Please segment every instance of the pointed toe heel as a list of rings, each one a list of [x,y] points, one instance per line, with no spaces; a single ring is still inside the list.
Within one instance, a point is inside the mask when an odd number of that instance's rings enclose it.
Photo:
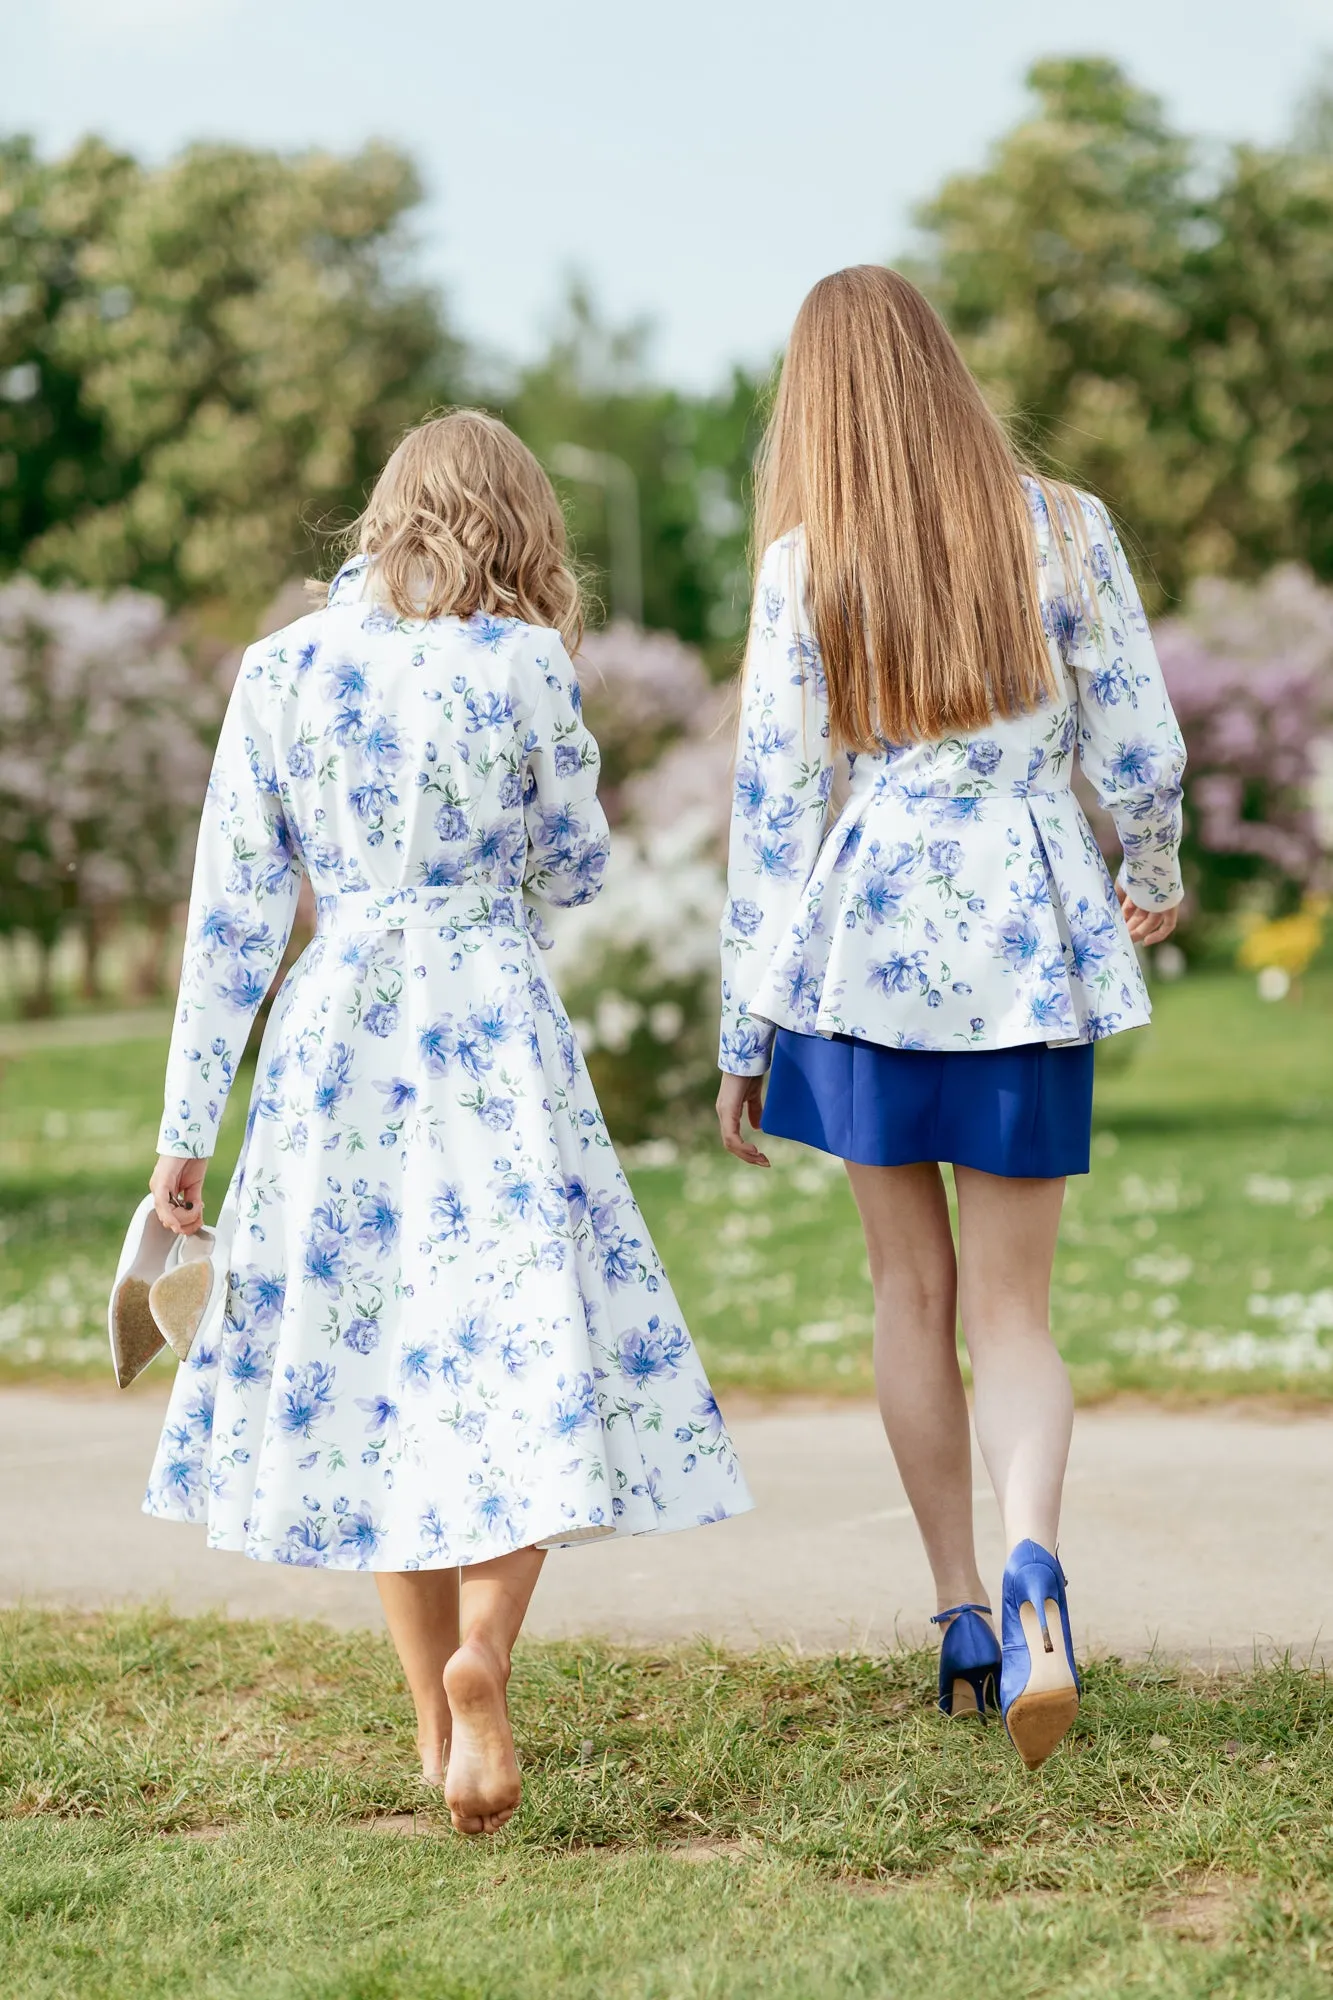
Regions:
[[[1000,1694],[1001,1708],[1007,1732],[1028,1770],[1037,1770],[1064,1738],[1077,1716],[1082,1688],[1075,1665],[1066,1598],[1066,1579],[1057,1558],[1031,1541],[1016,1547],[1004,1572],[1002,1603],[1003,1655]]]
[[[969,1717],[982,1720],[999,1711],[998,1680],[1001,1664],[1001,1650],[993,1631],[983,1620],[991,1611],[990,1605],[963,1604],[935,1614],[931,1622],[944,1628],[940,1654],[938,1706],[942,1713],[954,1718]]]

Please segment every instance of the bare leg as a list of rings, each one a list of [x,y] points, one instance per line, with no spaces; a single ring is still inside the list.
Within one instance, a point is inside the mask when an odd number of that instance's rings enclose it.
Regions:
[[[932,1567],[939,1610],[964,1602],[987,1602],[977,1569],[973,1533],[970,1427],[956,1341],[956,1264],[946,1196],[938,1166],[929,1163],[889,1168],[848,1164],[847,1171],[864,1227],[875,1303],[875,1373],[882,1420]]]
[[[972,1367],[977,1438],[1000,1505],[1008,1548],[1029,1537],[1052,1552],[1057,1540],[1062,1490],[1072,1427],[1072,1396],[1068,1375],[1049,1330],[1049,1287],[1064,1190],[1064,1180],[1015,1180],[960,1167],[955,1170],[959,1207],[959,1304]]]
[[[444,1688],[444,1668],[459,1643],[459,1586],[457,1569],[375,1573],[385,1617],[415,1705],[417,1721],[417,1746],[421,1758],[423,1779],[430,1784],[442,1784],[450,1737],[450,1714]]]
[[[489,1561],[466,1566],[460,1572],[461,1642],[443,1672],[452,1719],[452,1738],[444,1792],[456,1830],[470,1834],[493,1833],[511,1817],[519,1802],[521,1785],[505,1698],[512,1652],[544,1560],[544,1551],[529,1547]]]

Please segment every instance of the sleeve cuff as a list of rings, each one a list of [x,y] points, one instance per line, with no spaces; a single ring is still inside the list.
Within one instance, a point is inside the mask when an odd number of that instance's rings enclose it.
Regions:
[[[1184,898],[1185,891],[1183,886],[1178,880],[1174,887],[1166,891],[1147,883],[1137,881],[1122,867],[1116,878],[1116,886],[1140,909],[1162,912],[1178,907]]]

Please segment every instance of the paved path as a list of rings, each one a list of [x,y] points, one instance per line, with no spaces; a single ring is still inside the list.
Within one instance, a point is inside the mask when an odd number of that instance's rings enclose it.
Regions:
[[[171,1032],[173,1013],[170,1007],[159,1006],[111,1012],[95,1010],[28,1021],[0,1022],[0,1056],[20,1056],[42,1049],[79,1047],[134,1040],[158,1040],[165,1044]]]
[[[1256,1648],[1333,1658],[1333,1418],[1171,1413],[1116,1406],[1078,1416],[1062,1543],[1080,1643],[1090,1648],[1247,1664]],[[728,1643],[789,1642],[808,1649],[921,1640],[929,1606],[927,1568],[874,1411],[856,1406],[743,1416],[732,1427],[759,1504],[754,1514],[704,1531],[558,1552],[547,1562],[528,1627],[535,1635],[598,1633],[655,1644],[703,1632]],[[371,1578],[288,1570],[205,1549],[201,1530],[147,1520],[137,1510],[161,1415],[163,1384],[151,1377],[124,1397],[15,1390],[0,1393],[0,1603],[31,1598],[83,1607],[157,1597],[185,1612],[217,1607],[233,1615],[317,1617],[343,1627],[380,1622]],[[997,1579],[1003,1553],[994,1506],[984,1488],[976,1514],[985,1575]]]

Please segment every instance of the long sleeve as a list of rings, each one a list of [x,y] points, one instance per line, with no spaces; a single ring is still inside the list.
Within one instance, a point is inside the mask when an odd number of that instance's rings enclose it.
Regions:
[[[610,848],[609,829],[597,795],[600,759],[597,745],[582,719],[580,690],[575,670],[557,634],[542,634],[542,649],[535,665],[540,676],[535,699],[531,700],[525,744],[524,814],[529,846],[524,875],[525,894],[557,907],[589,903],[599,893]]]
[[[730,834],[727,901],[721,926],[722,1016],[719,1068],[732,1074],[759,1075],[768,1067],[773,1036],[771,1024],[749,1014],[747,1002],[791,920],[820,848],[833,776],[827,697],[822,661],[805,612],[803,539],[798,532],[775,543],[764,555],[756,588],[746,660]]]
[[[1059,620],[1062,655],[1077,677],[1080,761],[1088,779],[1113,820],[1124,855],[1122,878],[1127,893],[1140,909],[1172,909],[1184,897],[1179,864],[1184,743],[1172,709],[1140,597],[1114,529],[1101,503],[1084,497],[1088,546],[1084,566],[1084,601],[1075,611],[1063,600]]]
[[[199,833],[178,1004],[166,1075],[165,1108],[158,1143],[159,1153],[206,1158],[213,1153],[225,1104],[253,1020],[285,951],[295,912],[301,871],[280,800],[271,738],[261,716],[247,656],[232,695],[217,746]]]

